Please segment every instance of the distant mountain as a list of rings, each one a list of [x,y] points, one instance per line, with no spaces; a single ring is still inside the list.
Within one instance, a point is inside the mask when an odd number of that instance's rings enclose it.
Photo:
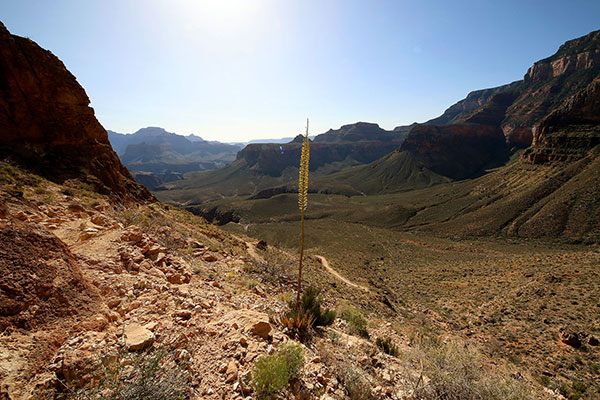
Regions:
[[[288,143],[294,140],[294,138],[292,137],[283,137],[285,138],[275,139],[254,139],[244,143],[245,145],[250,144],[255,144],[274,143],[279,144]],[[313,135],[308,137],[312,140],[316,137]]]
[[[360,122],[352,124],[344,125],[340,128],[336,130],[330,129],[326,133],[316,136],[314,140],[315,143],[333,143],[356,142],[368,142],[372,141],[381,142],[401,142],[405,137],[398,131],[387,131],[379,127],[379,125],[374,123]]]
[[[214,169],[221,167],[235,160],[236,154],[240,150],[240,146],[205,140],[193,134],[186,136],[175,134],[158,127],[147,127],[139,130],[132,134],[123,134],[108,130],[108,136],[110,141],[121,160],[129,170],[136,172],[133,176],[139,176],[145,185],[152,181],[152,189],[156,187],[161,183],[181,178],[182,174],[187,172]],[[155,177],[150,177],[146,174],[137,174],[137,172],[148,172],[153,173]]]
[[[287,143],[282,144],[274,143],[249,144],[237,154],[236,161],[219,170],[188,174],[183,180],[166,184],[158,189],[166,189],[159,192],[162,199],[180,203],[196,203],[225,197],[256,196],[263,190],[284,185],[289,192],[294,190],[293,182],[297,177],[302,142],[293,138]],[[316,136],[310,147],[310,171],[318,176],[331,174],[352,166],[370,163],[397,149],[403,142],[405,134],[381,129],[377,124],[358,122]]]

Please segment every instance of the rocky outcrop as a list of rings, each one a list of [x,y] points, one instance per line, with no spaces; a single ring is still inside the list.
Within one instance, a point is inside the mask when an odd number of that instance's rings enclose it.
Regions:
[[[450,154],[457,150],[450,142],[464,134],[472,138],[481,137],[486,143],[477,144],[471,139],[460,150],[473,155],[475,159],[464,160],[473,167],[463,171],[476,171],[475,166],[485,167],[484,157],[489,157],[489,165],[493,165],[506,158],[506,154],[534,145],[537,150],[528,150],[525,156],[536,162],[552,159],[574,159],[596,144],[595,134],[589,132],[591,127],[583,128],[580,123],[578,129],[587,131],[567,135],[545,134],[556,117],[555,111],[563,108],[565,101],[583,91],[587,93],[584,97],[590,99],[590,89],[586,89],[600,74],[600,30],[584,36],[567,42],[552,56],[537,62],[529,69],[523,80],[499,87],[472,92],[464,99],[447,109],[442,116],[429,121],[425,125],[444,125],[448,127],[424,128],[419,127],[412,130],[402,148],[418,155],[427,167],[437,163],[434,171],[446,176],[468,177],[463,173],[448,175],[444,170],[455,171],[460,156]],[[427,132],[439,132],[445,139],[434,140]],[[503,133],[505,145],[496,141],[498,129]],[[581,106],[581,100],[577,106],[571,106],[567,119],[572,118],[576,108]],[[493,150],[488,140],[493,136],[499,148]],[[540,138],[552,143],[540,147]],[[581,111],[591,115],[592,111],[582,107]],[[425,154],[429,147],[432,154]],[[538,124],[546,128],[537,129]],[[449,146],[443,149],[439,146]]]
[[[455,125],[421,125],[414,128],[399,150],[411,153],[415,160],[428,169],[440,175],[455,179],[463,179],[475,176],[487,168],[500,165],[507,160],[508,150],[502,130],[498,127],[482,125],[453,124]]]
[[[514,90],[519,87],[522,81],[516,81],[509,84],[487,89],[470,92],[465,99],[461,100],[447,109],[442,115],[426,122],[426,124],[448,124],[458,122],[463,117],[471,113],[480,107],[485,105],[497,94]]]
[[[310,170],[314,171],[331,163],[351,160],[357,164],[369,163],[393,151],[400,146],[401,142],[373,141],[366,142],[324,143],[313,142],[310,146]],[[301,143],[293,142],[281,145],[277,144],[250,144],[238,153],[237,160],[245,160],[250,170],[272,176],[280,176],[286,168],[298,168],[301,149]]]
[[[93,185],[99,191],[112,194],[121,201],[135,201],[151,199],[151,193],[136,183],[120,161],[110,146],[106,132],[96,119],[85,91],[57,57],[28,39],[13,35],[0,22],[0,157],[9,158],[55,181],[77,178]]]
[[[158,187],[164,182],[151,172],[139,171],[132,171],[133,176],[136,181],[137,182],[145,187],[150,190],[154,190],[158,188]]]
[[[401,142],[402,138],[394,131],[387,131],[379,127],[377,123],[358,122],[353,124],[344,125],[339,129],[335,130],[331,129],[325,133],[317,136],[313,139],[315,143],[330,143],[353,142],[369,141],[392,142]]]
[[[532,82],[552,79],[561,75],[579,70],[592,68],[600,66],[600,31],[595,31],[583,37],[568,41],[560,47],[556,54],[548,58],[536,62],[527,72],[524,78],[524,82]]]
[[[579,159],[587,155],[589,151],[600,144],[600,77],[598,77],[584,89],[566,101],[563,106],[553,112],[544,119],[537,128],[534,135],[533,146],[521,157],[531,162],[538,163],[553,161],[566,161]]]

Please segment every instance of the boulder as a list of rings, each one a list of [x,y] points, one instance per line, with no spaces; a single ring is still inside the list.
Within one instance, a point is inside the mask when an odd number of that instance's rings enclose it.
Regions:
[[[226,383],[230,383],[236,381],[238,377],[238,369],[234,361],[230,361],[228,365],[227,366],[225,373],[226,379]]]
[[[221,321],[230,325],[236,324],[244,331],[260,337],[264,339],[268,338],[272,328],[269,322],[269,318],[267,314],[251,310],[235,310],[224,315]]]
[[[125,329],[125,341],[127,349],[131,351],[142,350],[148,347],[154,343],[155,337],[153,333],[149,330],[142,326],[138,324],[134,323],[129,325]]]

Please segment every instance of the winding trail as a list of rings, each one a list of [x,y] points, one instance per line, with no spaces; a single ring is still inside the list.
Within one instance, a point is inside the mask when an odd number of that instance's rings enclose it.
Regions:
[[[315,255],[316,259],[317,257],[321,263],[326,270],[328,272],[332,275],[334,276],[348,285],[352,287],[361,289],[367,292],[369,292],[368,288],[357,284],[349,280],[343,276],[331,267],[330,266],[328,262],[325,258],[325,257],[319,255]]]

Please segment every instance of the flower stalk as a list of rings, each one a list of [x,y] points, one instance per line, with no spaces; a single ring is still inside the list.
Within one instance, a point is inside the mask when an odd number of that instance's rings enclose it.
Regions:
[[[296,306],[298,309],[300,302],[303,261],[304,245],[304,217],[308,204],[308,184],[309,162],[309,139],[308,135],[309,129],[309,121],[307,117],[306,133],[303,139],[300,162],[298,186],[298,203],[301,216],[301,233],[300,238],[301,240],[299,262],[298,278],[297,293]]]

